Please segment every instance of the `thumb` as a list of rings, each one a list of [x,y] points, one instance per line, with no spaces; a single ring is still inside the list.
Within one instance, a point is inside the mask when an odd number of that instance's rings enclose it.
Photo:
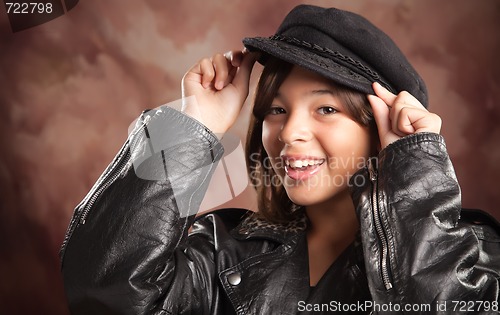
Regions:
[[[384,138],[387,133],[391,131],[391,123],[389,113],[389,108],[385,102],[379,97],[374,95],[368,95],[367,97],[370,104],[372,108],[373,114],[378,130],[380,141]]]
[[[253,66],[257,60],[258,54],[256,53],[248,53],[243,56],[243,59],[233,80],[232,83],[239,91],[244,91],[246,96],[247,92],[248,93],[250,77],[252,70]]]

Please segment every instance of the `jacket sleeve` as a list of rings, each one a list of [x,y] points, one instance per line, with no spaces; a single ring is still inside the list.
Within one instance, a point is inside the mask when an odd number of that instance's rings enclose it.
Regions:
[[[378,160],[371,159],[368,168],[358,173],[351,179],[353,198],[360,222],[364,256],[370,289],[375,307],[374,312],[387,314],[388,307],[397,314],[408,313],[412,310],[428,313],[450,314],[454,313],[489,314],[498,309],[500,268],[500,245],[497,234],[487,227],[480,230],[471,225],[460,223],[461,203],[460,189],[442,137],[431,133],[418,133],[401,139],[390,145],[379,154]]]
[[[188,230],[200,205],[217,162],[223,154],[223,149],[217,138],[205,127],[194,120],[171,108],[165,107],[143,114],[121,150],[86,197],[76,208],[60,253],[65,290],[71,314],[170,314],[162,310],[168,296],[181,304],[180,298],[169,292],[174,286],[180,288],[197,272],[196,268],[206,268],[201,273],[212,272],[208,262],[196,266],[196,258],[191,258],[189,253],[210,245],[210,241],[204,242],[192,250],[185,250]],[[175,267],[182,264],[182,268]]]

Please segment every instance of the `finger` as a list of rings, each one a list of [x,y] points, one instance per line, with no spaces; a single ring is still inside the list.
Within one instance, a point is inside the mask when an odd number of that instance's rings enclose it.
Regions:
[[[242,55],[242,61],[240,66],[237,71],[233,80],[233,85],[240,91],[244,92],[246,98],[248,91],[250,78],[253,67],[258,57],[258,53],[247,53]]]
[[[389,91],[379,83],[375,81],[372,85],[372,86],[376,95],[377,96],[385,102],[387,106],[392,107],[393,104],[396,99],[397,96]]]
[[[390,117],[392,124],[393,132],[401,136],[412,134],[415,132],[412,122],[408,113],[416,113],[424,115],[428,112],[419,101],[406,91],[401,91],[396,97],[392,105],[390,112]]]
[[[401,112],[400,116],[400,120],[398,124],[398,128],[403,132],[407,134],[411,134],[419,132],[432,132],[439,133],[441,126],[441,118],[437,115],[421,109],[417,108],[405,107]]]
[[[229,51],[224,54],[224,55],[230,62],[233,67],[238,67],[240,66],[243,59],[243,55],[244,55],[243,51],[235,50],[231,51]]]
[[[392,124],[393,132],[401,136],[403,136],[415,133],[415,130],[410,119],[410,116],[414,116],[413,111],[421,111],[410,107],[404,107],[398,106],[398,108],[390,111],[394,112],[393,117],[391,120]]]
[[[238,69],[241,66],[244,56],[249,53],[245,49],[241,51],[237,50],[227,51],[224,55],[229,62],[230,62],[231,66],[229,70],[227,79],[225,80],[224,87],[226,86],[233,81],[233,79],[236,74]]]
[[[214,85],[217,90],[219,90],[223,89],[226,84],[230,69],[229,70],[230,65],[230,61],[223,55],[221,54],[217,54],[212,57],[212,61],[215,71],[215,81]]]
[[[403,131],[408,129],[408,127],[403,127],[409,124],[408,120],[405,114],[410,107],[406,104],[396,99],[393,104],[389,111],[389,115],[391,123],[391,130],[396,134],[402,137],[410,133]],[[411,129],[411,122],[410,127]]]
[[[201,76],[201,83],[204,88],[208,88],[213,80],[215,76],[215,70],[212,62],[207,58],[200,60],[199,67],[199,73]]]
[[[389,109],[386,104],[382,99],[377,96],[371,95],[367,95],[368,99],[371,106],[379,134],[379,139],[383,139],[386,134],[391,131],[391,123],[389,117]]]

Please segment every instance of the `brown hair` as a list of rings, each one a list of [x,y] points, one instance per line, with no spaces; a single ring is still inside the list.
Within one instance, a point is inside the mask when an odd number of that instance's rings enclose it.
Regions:
[[[295,211],[298,207],[291,201],[282,185],[272,185],[277,176],[268,161],[269,157],[262,144],[262,128],[264,119],[281,85],[290,73],[294,65],[276,58],[271,57],[267,60],[256,89],[253,112],[250,122],[246,143],[246,150],[247,168],[251,182],[257,192],[259,211],[256,215],[274,223],[279,223],[292,220],[301,212]],[[347,113],[357,122],[370,128],[371,134],[375,136],[378,134],[369,103],[365,94],[335,84],[338,96],[344,104]]]

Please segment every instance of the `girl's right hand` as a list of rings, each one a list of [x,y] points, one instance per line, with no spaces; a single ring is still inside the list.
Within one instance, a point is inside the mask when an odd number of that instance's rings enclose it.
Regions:
[[[252,69],[257,58],[256,54],[245,51],[231,51],[224,54],[216,54],[210,58],[205,58],[201,60],[190,69],[184,76],[182,80],[182,93],[183,101],[182,112],[198,120],[220,137],[231,127],[236,120],[244,103],[249,91],[249,82]],[[193,95],[195,98],[188,98]]]

